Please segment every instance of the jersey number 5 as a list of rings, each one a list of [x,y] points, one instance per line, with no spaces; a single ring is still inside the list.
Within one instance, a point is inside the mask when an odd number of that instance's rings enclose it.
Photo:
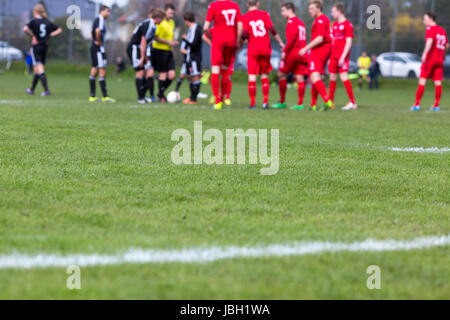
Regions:
[[[226,22],[227,26],[234,26],[235,24],[236,10],[234,9],[230,9],[226,10],[223,10],[222,13],[224,15]]]
[[[250,21],[249,25],[250,24],[251,25],[253,34],[256,37],[264,37],[266,34],[267,33],[265,28],[264,21],[262,20],[258,20],[256,21]]]

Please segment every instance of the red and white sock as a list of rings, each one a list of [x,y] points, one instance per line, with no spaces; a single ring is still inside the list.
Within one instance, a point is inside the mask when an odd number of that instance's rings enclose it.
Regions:
[[[327,89],[325,85],[321,79],[313,84],[317,91],[320,95],[326,104],[330,99],[327,93]]]
[[[422,98],[425,90],[425,86],[423,85],[419,85],[416,93],[416,97],[415,106],[419,106],[421,103]]]
[[[216,104],[220,102],[221,101],[219,93],[220,83],[220,79],[219,74],[214,74],[214,72],[211,76],[211,85],[213,94],[215,98],[215,102]]]
[[[251,106],[255,106],[256,101],[256,81],[249,81],[248,84],[248,91],[250,99],[250,104]]]
[[[283,80],[279,80],[279,87],[280,99],[280,103],[284,103],[285,102],[285,98],[287,89],[287,80],[285,79],[281,79]]]
[[[353,91],[352,84],[350,80],[346,80],[343,84],[344,84],[347,94],[351,103],[354,104],[355,104],[354,94]],[[334,99],[330,97],[333,101],[334,101]]]
[[[270,83],[268,78],[264,78],[261,80],[262,84],[263,100],[264,105],[265,104],[269,104],[268,103],[270,88]]]
[[[440,106],[440,102],[442,94],[442,85],[439,85],[435,87],[435,102],[434,107],[438,107]]]
[[[305,91],[305,82],[298,82],[298,104],[299,106],[303,104],[304,97]]]
[[[329,85],[329,98],[333,101],[334,101],[336,89],[337,83],[337,81],[334,81],[330,80]]]

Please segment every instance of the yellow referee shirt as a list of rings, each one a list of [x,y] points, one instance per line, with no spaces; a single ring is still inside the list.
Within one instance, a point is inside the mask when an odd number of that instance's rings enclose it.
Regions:
[[[157,29],[155,35],[161,39],[169,41],[172,41],[174,37],[175,22],[171,19],[172,20],[168,20],[164,19],[157,27]],[[157,40],[153,41],[153,48],[161,50],[171,51],[171,46],[167,45],[168,44],[157,42]]]

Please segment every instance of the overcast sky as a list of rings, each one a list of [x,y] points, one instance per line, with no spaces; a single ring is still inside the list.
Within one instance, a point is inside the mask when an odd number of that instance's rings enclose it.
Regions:
[[[114,4],[115,3],[121,7],[122,7],[128,4],[129,0],[96,0],[94,1],[99,2],[106,5],[110,6]]]

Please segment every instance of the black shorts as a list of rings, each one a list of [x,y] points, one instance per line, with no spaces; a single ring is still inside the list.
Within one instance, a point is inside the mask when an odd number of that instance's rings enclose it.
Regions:
[[[139,64],[141,57],[141,50],[139,45],[136,45],[129,43],[127,47],[127,54],[133,67],[135,71],[140,71],[144,70],[144,66],[139,66]]]
[[[155,71],[160,72],[167,72],[171,70],[175,70],[175,62],[174,57],[172,51],[161,50],[157,49],[153,49],[151,55],[151,61]]]
[[[48,46],[45,44],[37,44],[39,45],[32,46],[31,51],[32,61],[32,65],[34,66],[40,64],[45,64],[46,60],[47,50],[48,52]]]
[[[183,74],[186,74],[190,76],[200,76],[202,72],[201,69],[202,64],[201,59],[192,59],[192,60],[183,64],[181,72],[182,73],[184,67],[185,69],[185,73]]]
[[[102,46],[98,46],[93,44],[90,49],[92,65],[92,67],[97,68],[106,68],[107,66],[106,51],[104,47]]]

